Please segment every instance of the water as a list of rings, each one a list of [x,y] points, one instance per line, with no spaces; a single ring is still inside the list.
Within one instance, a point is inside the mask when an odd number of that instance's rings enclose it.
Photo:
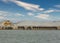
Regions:
[[[35,30],[37,31],[33,30],[0,30],[0,43],[60,43],[60,31],[58,30]]]

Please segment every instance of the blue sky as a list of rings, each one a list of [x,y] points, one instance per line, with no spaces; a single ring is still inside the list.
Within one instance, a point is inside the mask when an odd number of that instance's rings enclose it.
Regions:
[[[32,0],[34,1],[30,0],[0,0],[0,22],[1,20],[5,20],[18,21],[16,22],[25,20],[38,21],[60,21],[60,0]]]

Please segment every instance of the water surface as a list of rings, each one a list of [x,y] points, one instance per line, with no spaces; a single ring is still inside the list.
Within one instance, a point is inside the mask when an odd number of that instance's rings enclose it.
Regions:
[[[60,31],[58,30],[35,30],[37,31],[33,30],[0,30],[0,43],[60,43]]]

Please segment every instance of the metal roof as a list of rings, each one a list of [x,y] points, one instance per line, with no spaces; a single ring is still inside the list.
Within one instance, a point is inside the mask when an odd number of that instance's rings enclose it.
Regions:
[[[12,25],[21,26],[60,26],[60,22],[42,22],[30,21],[23,21],[16,23],[12,23],[11,21]],[[3,22],[0,22],[0,26],[1,26]]]
[[[19,23],[15,24],[18,26],[60,26],[60,22],[40,22],[28,21],[24,21]]]

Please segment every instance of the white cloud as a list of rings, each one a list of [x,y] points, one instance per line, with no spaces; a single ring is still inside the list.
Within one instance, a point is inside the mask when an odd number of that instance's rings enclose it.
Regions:
[[[34,16],[34,14],[30,12],[27,14],[30,16]]]
[[[22,7],[27,10],[35,11],[39,13],[41,13],[37,11],[43,11],[41,12],[45,14],[40,14],[36,16],[34,15],[34,11],[33,13],[31,12],[27,12],[28,15],[31,16],[41,19],[48,19],[50,17],[51,18],[49,14],[49,13],[56,12],[60,12],[60,10],[56,10],[52,9],[45,10],[44,8],[40,8],[40,5],[32,4],[24,2],[23,2],[16,0],[7,0],[3,1],[6,2],[10,1],[14,3],[18,6]],[[17,13],[17,14],[14,15],[18,16],[24,16],[24,15]],[[56,5],[55,7],[60,7],[60,5]],[[1,16],[1,18],[2,18],[2,17]]]
[[[4,17],[2,16],[0,16],[0,19],[4,19]]]
[[[0,11],[0,16],[7,16],[8,14],[8,12],[2,11]]]
[[[1,0],[4,2],[8,2],[8,0]]]
[[[28,10],[30,10],[37,11],[35,10],[43,11],[44,9],[43,8],[39,8],[40,6],[39,5],[31,4],[25,2],[17,1],[12,1],[15,3],[19,6],[20,6]]]
[[[8,14],[8,12],[2,11],[0,11],[0,19],[5,19]]]
[[[60,12],[60,10],[55,10],[55,12]]]
[[[60,5],[56,5],[53,7],[60,8]]]
[[[14,15],[16,16],[25,16],[22,14],[17,13],[17,14]]]
[[[41,11],[45,10],[43,8],[39,8],[40,6],[39,5],[31,4],[25,2],[17,1],[12,1],[15,3],[19,6],[24,8],[28,10],[37,11],[37,10]]]
[[[51,13],[55,11],[53,10],[46,10],[48,11],[44,11],[44,13]]]
[[[4,13],[4,14],[9,12],[1,11],[0,12],[0,13]]]
[[[47,19],[51,16],[47,14],[40,14],[36,16],[35,17],[43,19]]]
[[[24,8],[24,9],[34,11],[43,11],[44,9],[45,8],[40,8],[40,5],[31,4],[29,3],[23,2],[16,0],[5,0],[7,3],[7,1],[11,1],[17,5]]]

